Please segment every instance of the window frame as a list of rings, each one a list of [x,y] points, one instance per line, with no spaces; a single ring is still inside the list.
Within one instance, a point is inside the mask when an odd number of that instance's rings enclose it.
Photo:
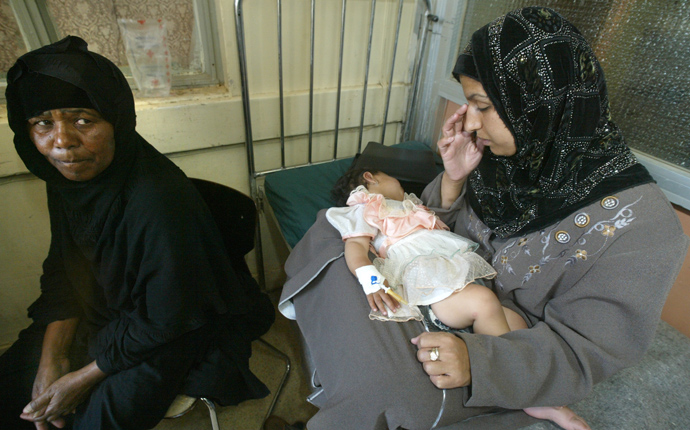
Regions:
[[[212,11],[214,6],[213,0],[193,0],[196,36],[200,42],[203,57],[201,73],[178,75],[172,75],[172,88],[177,89],[218,85],[223,83],[223,78],[220,48],[217,40],[218,30],[218,24]],[[50,16],[45,0],[9,0],[26,46],[28,52],[59,40],[58,31]],[[129,66],[120,66],[131,88],[136,91],[137,86],[129,70]],[[0,99],[4,99],[4,90],[6,86],[6,79],[1,79],[0,84],[1,95]]]

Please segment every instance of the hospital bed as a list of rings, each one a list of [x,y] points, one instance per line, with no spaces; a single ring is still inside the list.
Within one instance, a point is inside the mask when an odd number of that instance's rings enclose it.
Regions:
[[[258,207],[276,223],[289,251],[296,245],[314,221],[318,211],[333,205],[329,193],[333,184],[345,171],[370,140],[413,150],[432,151],[430,144],[408,140],[410,118],[419,107],[415,105],[428,34],[437,20],[428,1],[404,0],[351,0],[251,1],[236,0],[236,23],[250,188]],[[654,343],[640,365],[626,370],[596,387],[594,394],[572,407],[588,420],[592,428],[690,428],[690,341],[662,321]],[[324,66],[319,54],[329,49],[318,45],[325,38],[330,38],[332,70],[327,83],[314,69]],[[260,231],[256,254],[260,283],[265,284],[262,240]],[[312,367],[312,402],[319,406],[320,389],[316,373]],[[257,31],[274,33],[275,44],[269,47],[259,43]],[[258,49],[273,51],[275,59],[251,59]],[[309,65],[298,69],[299,79],[285,71],[294,69],[295,56]],[[359,79],[345,78],[352,63],[356,63],[361,73]],[[557,428],[546,421],[531,425],[535,430]],[[482,427],[475,422],[452,425],[448,429]],[[300,13],[302,29],[286,28]],[[265,69],[275,72],[273,85],[266,85]],[[326,21],[328,25],[319,27],[318,18]],[[355,48],[347,46],[353,40],[360,45]],[[253,79],[260,81],[257,90],[253,85]],[[300,43],[298,49],[292,46],[294,39]],[[373,69],[378,79],[371,80]]]

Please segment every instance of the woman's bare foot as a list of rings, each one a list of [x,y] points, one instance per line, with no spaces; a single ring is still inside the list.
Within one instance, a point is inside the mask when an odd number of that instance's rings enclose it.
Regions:
[[[572,410],[565,406],[560,407],[535,407],[523,409],[527,414],[533,417],[552,421],[561,427],[566,430],[591,430],[588,424]]]

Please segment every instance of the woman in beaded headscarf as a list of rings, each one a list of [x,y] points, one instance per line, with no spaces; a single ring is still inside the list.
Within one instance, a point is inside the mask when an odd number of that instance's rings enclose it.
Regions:
[[[453,73],[462,85],[467,101],[446,121],[438,147],[446,169],[424,192],[421,199],[459,234],[480,243],[480,250],[499,273],[492,285],[503,305],[518,312],[530,328],[514,331],[497,338],[470,334],[426,333],[413,339],[426,372],[438,388],[472,387],[464,406],[498,406],[511,409],[574,403],[586,396],[595,384],[639,360],[651,342],[667,294],[676,277],[689,242],[666,198],[626,145],[621,131],[612,120],[603,71],[586,41],[573,25],[549,8],[530,7],[508,13],[475,32],[467,49],[458,57]]]
[[[46,183],[52,238],[41,279],[41,294],[28,310],[34,323],[20,334],[19,339],[0,359],[0,428],[48,428],[50,423],[62,428],[73,415],[75,429],[138,429],[156,426],[177,394],[208,397],[222,404],[235,404],[243,400],[265,396],[268,390],[249,370],[250,342],[268,329],[274,318],[272,305],[247,273],[233,270],[229,252],[221,240],[210,211],[195,188],[180,169],[150,145],[135,130],[134,98],[125,78],[113,62],[88,50],[85,41],[73,36],[23,55],[8,72],[6,92],[9,124],[13,131],[16,150],[29,170]]]

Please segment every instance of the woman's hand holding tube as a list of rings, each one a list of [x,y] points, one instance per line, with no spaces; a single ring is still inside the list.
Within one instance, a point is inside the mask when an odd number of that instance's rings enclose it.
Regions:
[[[441,332],[424,332],[410,341],[418,347],[417,359],[422,363],[424,370],[430,377],[431,382],[438,388],[447,389],[468,386],[471,382],[471,371],[467,346],[462,339],[449,333]],[[433,348],[437,349],[432,355]]]
[[[464,120],[468,107],[465,103],[446,120],[442,128],[442,137],[437,143],[437,147],[444,164],[444,173],[442,183],[442,208],[449,208],[459,195],[467,177],[478,165],[483,155],[484,147],[478,147],[473,133],[464,130]]]

